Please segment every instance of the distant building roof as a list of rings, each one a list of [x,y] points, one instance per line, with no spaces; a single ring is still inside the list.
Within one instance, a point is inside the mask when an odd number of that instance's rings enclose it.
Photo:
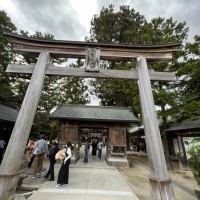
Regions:
[[[128,132],[130,133],[134,133],[132,134],[137,133],[142,133],[143,132],[144,134],[144,125],[140,126],[136,126],[131,128],[131,130],[130,128]]]
[[[54,112],[48,116],[51,118],[58,119],[67,119],[85,121],[95,121],[114,122],[127,122],[125,123],[134,122],[138,122],[139,120],[135,116],[131,110],[130,108],[125,107],[105,106],[95,106],[75,105],[63,105]]]
[[[172,125],[171,127],[164,131],[169,132],[183,132],[196,131],[200,131],[200,120],[194,120],[196,121],[185,122]]]
[[[0,119],[1,121],[14,122],[16,121],[18,114],[18,112],[17,107],[10,104],[4,102],[0,102]]]

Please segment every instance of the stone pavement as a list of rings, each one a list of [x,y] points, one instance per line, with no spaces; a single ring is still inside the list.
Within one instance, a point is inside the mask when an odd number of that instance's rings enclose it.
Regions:
[[[39,186],[39,189],[32,195],[27,200],[41,200],[47,198],[48,200],[59,199],[66,199],[87,200],[92,199],[99,200],[97,199],[126,200],[143,200],[150,199],[150,187],[148,179],[150,174],[149,169],[147,163],[147,158],[138,156],[133,156],[133,163],[131,163],[131,168],[123,167],[118,168],[109,166],[108,167],[106,163],[104,157],[101,159],[89,157],[89,163],[84,165],[83,161],[83,151],[81,148],[81,159],[74,165],[70,165],[70,171],[69,184],[64,186],[63,188],[56,188],[56,181],[47,181],[42,177],[40,178],[32,179],[30,172],[28,178],[24,180],[24,184],[33,186]],[[196,200],[193,189],[199,189],[193,177],[188,177],[184,178],[179,174],[174,171],[169,171],[170,178],[173,180],[173,186],[175,194],[176,200]],[[60,165],[60,163],[56,163],[55,168],[55,180],[57,176]],[[43,165],[47,169],[49,165],[47,158]],[[43,171],[42,174],[44,176],[47,171]],[[105,152],[102,153],[105,155]]]
[[[138,200],[137,196],[136,196],[129,185],[121,175],[119,171],[118,171],[116,167],[108,166],[107,165],[104,158],[100,159],[96,158],[89,158],[89,163],[84,165],[83,161],[83,157],[74,165],[70,165],[69,184],[64,186],[63,188],[56,188],[56,181],[49,181],[45,183],[32,195],[27,199],[32,200],[45,200],[43,199],[53,200],[57,199],[62,200],[72,199],[81,200],[91,200],[89,199],[96,200],[100,199],[109,200]],[[56,163],[55,168],[55,175],[57,176],[60,165],[59,163]],[[42,172],[43,177],[45,174],[45,172]],[[43,179],[41,178],[35,178],[38,179]]]

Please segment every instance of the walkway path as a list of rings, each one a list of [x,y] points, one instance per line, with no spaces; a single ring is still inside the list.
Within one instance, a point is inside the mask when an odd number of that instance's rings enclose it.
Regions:
[[[70,173],[69,184],[62,188],[56,188],[56,181],[47,182],[43,177],[40,178],[32,179],[32,175],[30,175],[31,169],[29,169],[29,174],[28,178],[23,181],[24,185],[28,184],[32,186],[37,185],[43,183],[42,187],[33,194],[28,200],[41,200],[45,199],[52,200],[58,199],[60,200],[64,199],[66,200],[70,199],[81,200],[96,200],[100,199],[107,200],[107,199],[112,200],[130,200],[146,200],[151,198],[150,189],[149,178],[150,172],[149,170],[147,158],[140,156],[136,156],[130,157],[131,168],[124,167],[118,168],[109,166],[108,167],[104,159],[105,153],[104,151],[102,160],[97,158],[93,159],[90,154],[88,165],[83,163],[83,150],[81,150],[81,159],[74,166],[73,163],[70,167]],[[196,183],[193,177],[188,177],[184,178],[179,174],[175,171],[171,170],[173,171],[169,171],[170,178],[173,180],[174,185],[174,189],[176,200],[196,200],[193,190],[199,188]],[[56,163],[55,168],[55,180],[57,177],[58,171],[61,163]],[[47,158],[43,166],[47,169],[49,165]],[[44,176],[47,171],[43,171],[42,174]]]
[[[116,167],[107,166],[107,165],[104,159],[90,158],[88,164],[84,164],[82,157],[75,165],[71,165],[70,169],[70,173],[69,184],[64,186],[63,188],[56,188],[56,181],[47,182],[36,192],[28,199],[31,200],[45,200],[43,199],[53,200],[57,199],[62,200],[72,199],[79,200],[96,200],[100,199],[109,200],[115,199],[116,200],[138,200],[138,199],[128,184],[117,169]],[[58,162],[55,166],[55,174],[57,175],[60,165]]]

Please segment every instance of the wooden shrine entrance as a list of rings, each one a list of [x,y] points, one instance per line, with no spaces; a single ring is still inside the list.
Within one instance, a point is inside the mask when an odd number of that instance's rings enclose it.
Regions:
[[[31,73],[32,77],[21,107],[8,145],[0,169],[0,199],[3,200],[13,199],[19,175],[19,170],[25,147],[33,121],[41,93],[44,79],[44,75],[57,75],[62,76],[102,78],[121,79],[138,80],[139,89],[145,133],[149,161],[151,174],[150,181],[152,195],[154,199],[171,200],[175,199],[172,184],[168,174],[161,141],[159,128],[156,115],[150,80],[161,81],[176,81],[175,73],[149,71],[147,65],[147,61],[170,61],[173,54],[181,44],[180,43],[163,45],[152,45],[148,46],[144,45],[133,45],[107,44],[84,42],[38,40],[8,33],[5,34],[13,46],[14,50],[22,52],[27,52],[39,55],[37,63],[29,65],[14,65],[10,64],[6,71],[10,73]],[[85,68],[70,68],[56,67],[50,64],[50,57],[57,58],[81,58],[85,59]],[[100,60],[137,62],[137,69],[129,70],[112,70],[100,69],[99,64]]]
[[[90,127],[86,126],[88,127],[83,127],[79,128],[80,136],[80,141],[81,143],[85,143],[89,138],[90,141],[93,137],[94,138],[98,139],[102,141],[106,144],[108,137],[108,133],[109,131],[107,127],[101,128],[97,126],[97,128]]]
[[[108,165],[117,166],[128,166],[127,153],[126,154],[127,146],[126,138],[127,128],[128,124],[138,123],[139,121],[134,115],[130,108],[119,106],[121,107],[113,106],[96,106],[76,105],[64,105],[55,110],[55,111],[48,116],[52,119],[55,119],[61,121],[61,128],[59,140],[59,144],[66,144],[66,141],[71,141],[73,145],[73,150],[72,163],[76,163],[80,157],[80,147],[81,143],[85,143],[86,140],[90,140],[90,144],[94,140],[96,141],[103,140],[105,144],[106,151],[106,155],[102,155],[104,156]]]

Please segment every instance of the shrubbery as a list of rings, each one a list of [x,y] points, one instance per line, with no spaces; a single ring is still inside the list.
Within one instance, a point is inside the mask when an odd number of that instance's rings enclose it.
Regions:
[[[200,140],[199,138],[197,139],[198,138],[194,139],[193,138],[192,142],[190,142],[191,147],[189,148],[188,153],[190,156],[189,160],[188,158],[189,165],[193,173],[194,177],[197,182],[198,186],[200,186]],[[197,194],[197,199],[200,200],[200,190],[195,190],[196,196]]]

